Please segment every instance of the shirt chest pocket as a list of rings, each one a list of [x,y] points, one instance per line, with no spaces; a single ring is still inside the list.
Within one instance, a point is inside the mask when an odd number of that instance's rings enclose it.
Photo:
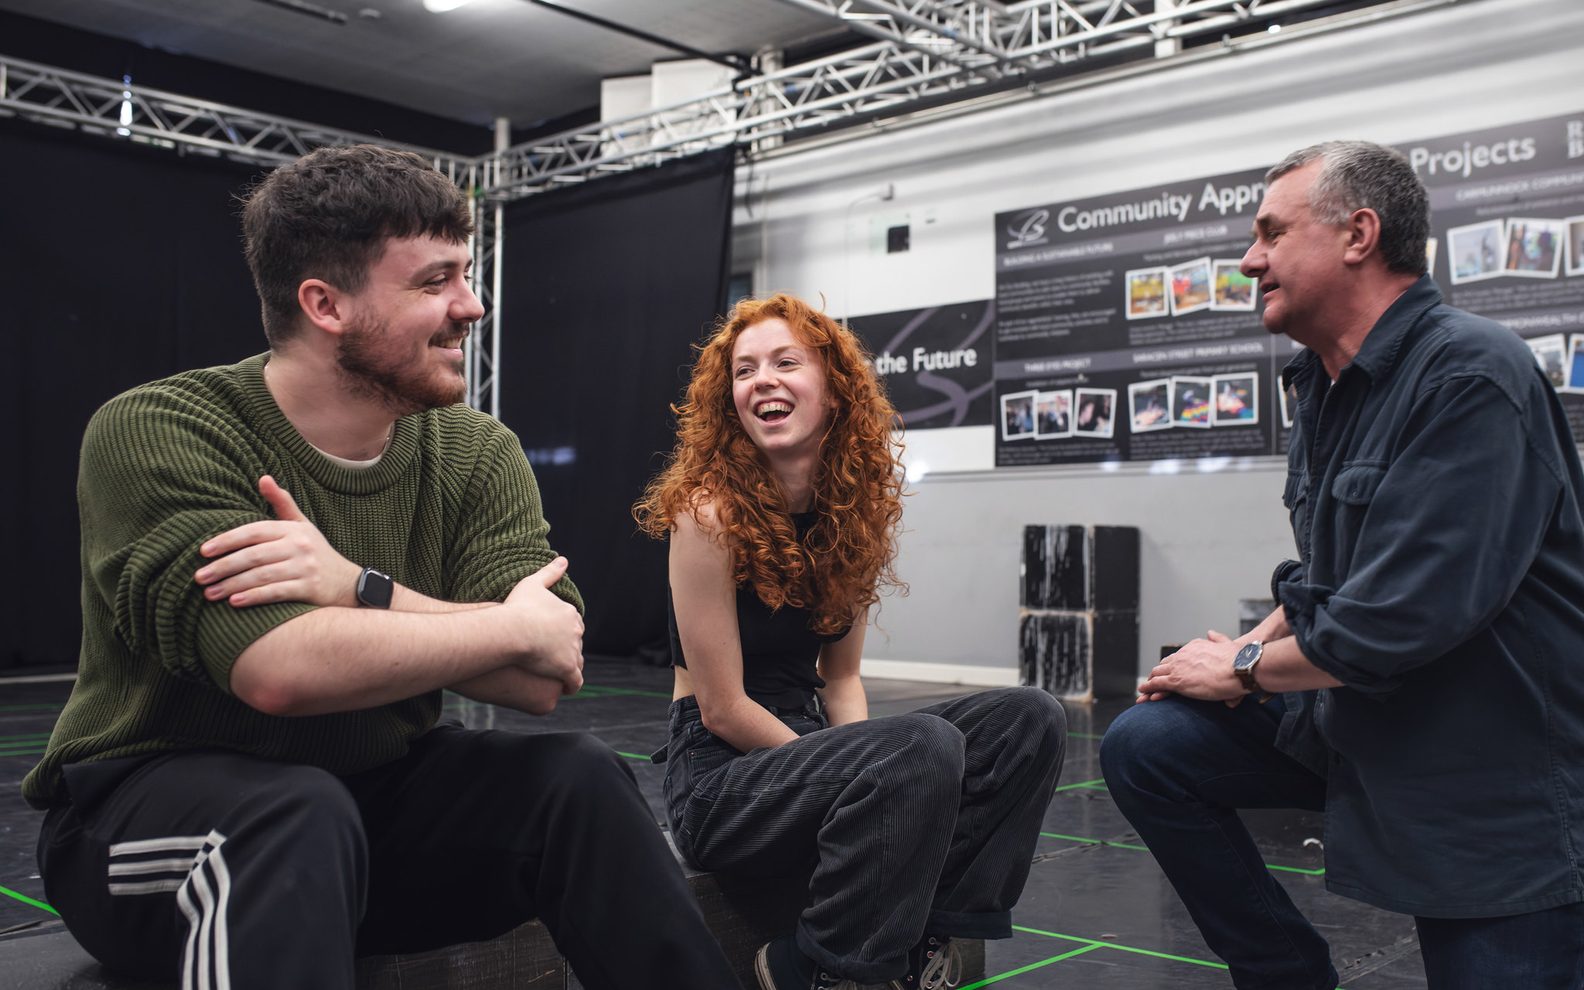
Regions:
[[[1386,474],[1386,467],[1378,463],[1353,463],[1342,466],[1331,483],[1331,498],[1346,505],[1362,508],[1370,504]]]

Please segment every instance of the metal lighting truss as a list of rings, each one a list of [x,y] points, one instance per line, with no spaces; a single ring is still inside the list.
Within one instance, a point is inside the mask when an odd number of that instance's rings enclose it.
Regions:
[[[841,124],[971,99],[1010,79],[1029,77],[1096,56],[1143,48],[1141,55],[1171,56],[1183,37],[1262,23],[1336,0],[1023,0],[781,0],[823,14],[880,40],[864,47],[785,68],[773,68],[687,102],[566,132],[472,158],[411,146],[469,193],[475,210],[474,283],[487,311],[466,344],[470,404],[498,415],[503,203],[554,187],[657,164],[714,148],[736,147],[751,155],[776,147],[786,136],[810,135]],[[386,140],[28,62],[0,55],[0,113],[170,149],[276,166],[319,147]],[[1457,0],[1386,0],[1337,21],[1368,19],[1440,6]]]
[[[502,290],[503,204],[502,200],[474,197],[473,288],[484,307],[484,315],[474,323],[465,346],[466,374],[469,404],[498,418],[500,385],[499,375],[500,359]]]
[[[1288,14],[1337,2],[1332,0],[1045,0],[1010,4],[982,0],[781,0],[828,16],[880,40],[867,46],[752,77],[686,102],[557,134],[497,152],[498,182],[485,192],[508,200],[608,173],[649,166],[717,147],[734,146],[753,152],[791,134],[818,132],[841,122],[903,112],[931,104],[969,99],[998,81],[1056,69],[1092,57],[1142,49],[1141,55],[1172,54],[1184,37],[1271,22]],[[1435,6],[1451,0],[1388,0],[1354,18]]]
[[[391,143],[382,139],[175,94],[130,83],[114,81],[0,55],[0,113],[130,139],[134,141],[268,165],[282,164],[321,146],[375,142],[417,152],[432,161],[439,170],[460,184],[470,183],[480,160],[440,151]]]

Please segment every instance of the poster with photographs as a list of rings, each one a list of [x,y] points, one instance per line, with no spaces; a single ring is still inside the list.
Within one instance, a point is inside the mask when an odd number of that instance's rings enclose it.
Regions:
[[[1037,439],[1052,439],[1072,436],[1072,390],[1061,391],[1039,392],[1036,397],[1036,427],[1035,434]]]
[[[1130,271],[1126,275],[1126,313],[1128,319],[1141,319],[1169,315],[1167,291],[1167,270],[1157,267]]]
[[[1239,270],[1263,187],[1263,168],[1016,211],[997,216],[997,285],[994,377],[997,396],[1014,405],[1002,418],[1016,418],[1025,394],[1035,394],[1033,433],[1004,422],[997,432],[997,466],[1275,453],[1278,413],[1257,407],[1275,392],[1259,384],[1294,353],[1284,338],[1272,338],[1259,321],[1257,283]],[[1218,386],[1228,392],[1226,411],[1217,412]]]
[[[1076,409],[1072,435],[1108,438],[1112,436],[1116,405],[1117,393],[1115,389],[1077,388],[1074,392]],[[1584,375],[1579,379],[1584,383]]]
[[[1284,454],[1296,408],[1279,383],[1278,373],[1301,349],[1287,338],[1267,333],[1260,322],[1259,286],[1240,271],[1264,187],[1264,167],[1001,212],[997,217],[993,386],[1003,423],[997,431],[997,466]],[[1433,220],[1425,255],[1428,268],[1451,304],[1499,321],[1531,344],[1539,364],[1562,395],[1574,433],[1584,435],[1584,114],[1398,143],[1427,187]],[[1056,397],[1066,394],[1069,424],[1060,424]],[[1031,426],[1020,426],[1026,399]]]
[[[1567,346],[1565,335],[1555,334],[1528,339],[1528,343],[1536,358],[1537,363],[1554,388],[1563,391],[1568,385]]]
[[[1501,220],[1473,224],[1448,230],[1447,235],[1452,262],[1450,276],[1453,284],[1462,284],[1501,276],[1504,234]]]
[[[1211,304],[1213,310],[1252,311],[1255,307],[1256,280],[1241,273],[1241,261],[1232,259],[1215,260],[1213,267],[1214,293]]]
[[[1250,373],[1215,376],[1211,381],[1213,400],[1211,412],[1213,426],[1257,425],[1259,419],[1258,386],[1260,377],[1255,373]]]
[[[1001,437],[1004,442],[1031,440],[1036,438],[1035,405],[1039,393],[1035,390],[1001,396]]]
[[[1584,275],[1584,216],[1570,218],[1566,221],[1567,239],[1567,254],[1566,273],[1569,277]]]
[[[1172,380],[1172,395],[1173,407],[1172,426],[1205,430],[1211,427],[1211,381],[1207,378],[1183,376],[1174,376]]]
[[[1575,377],[1573,338],[1584,330],[1584,112],[1575,114],[1397,145],[1415,166],[1430,195],[1432,234],[1442,243],[1430,269],[1451,305],[1494,319],[1528,341],[1546,375],[1559,392],[1575,437],[1584,438],[1584,378]]]
[[[1573,334],[1570,339],[1570,346],[1568,362],[1568,380],[1567,385],[1568,391],[1577,393],[1584,392],[1584,334]]]
[[[1171,417],[1172,399],[1172,381],[1163,379],[1129,384],[1128,390],[1132,432],[1137,433],[1169,429],[1172,425]]]

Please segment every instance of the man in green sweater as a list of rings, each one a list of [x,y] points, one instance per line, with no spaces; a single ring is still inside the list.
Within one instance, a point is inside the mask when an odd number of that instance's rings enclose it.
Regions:
[[[234,365],[180,374],[112,398],[88,424],[80,467],[84,632],[78,680],[41,763],[24,781],[24,797],[47,812],[38,849],[47,895],[80,943],[110,968],[198,988],[349,988],[355,955],[407,951],[496,936],[537,915],[587,987],[736,986],[627,767],[589,735],[485,733],[437,723],[443,687],[477,700],[542,714],[582,685],[581,599],[549,542],[535,482],[517,437],[496,421],[464,406],[463,340],[483,309],[468,284],[470,213],[461,191],[416,155],[364,146],[321,150],[274,171],[248,195],[244,215],[245,250],[261,299],[269,352]]]

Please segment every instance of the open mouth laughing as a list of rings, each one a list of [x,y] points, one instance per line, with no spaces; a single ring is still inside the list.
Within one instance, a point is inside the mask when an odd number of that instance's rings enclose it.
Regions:
[[[754,415],[764,423],[775,423],[788,418],[793,410],[793,404],[779,399],[771,399],[759,403],[754,406]]]

